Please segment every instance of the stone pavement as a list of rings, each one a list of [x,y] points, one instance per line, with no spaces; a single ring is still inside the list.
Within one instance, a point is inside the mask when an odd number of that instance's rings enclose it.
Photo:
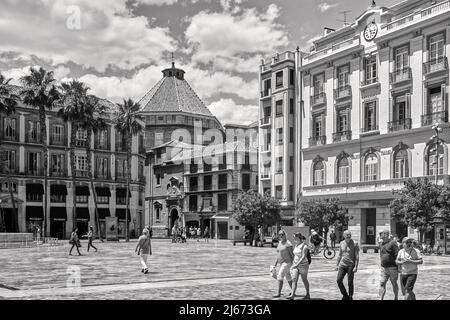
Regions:
[[[274,248],[266,247],[262,248],[239,245],[233,246],[230,241],[212,240],[208,242],[191,240],[186,244],[173,244],[168,240],[154,239],[153,244],[153,255],[149,259],[150,271],[148,275],[142,275],[139,259],[133,252],[137,242],[95,243],[99,250],[97,254],[94,250],[88,253],[86,240],[81,249],[83,256],[68,256],[69,246],[25,249],[0,249],[0,299],[62,299],[66,300],[79,299],[195,299],[215,300],[224,299],[235,300],[244,299],[268,300],[276,291],[277,283],[269,274],[269,266],[275,262],[276,252]],[[419,275],[415,290],[418,299],[431,300],[450,298],[446,287],[450,279],[450,256],[426,256],[424,264],[419,267]],[[313,257],[309,275],[312,299],[335,300],[341,298],[336,282],[335,259],[327,260],[323,257]],[[360,268],[355,276],[355,300],[378,299],[379,255],[372,253],[361,254]],[[393,299],[391,286],[388,282],[387,299]],[[305,294],[300,280],[297,295]],[[284,297],[290,293],[287,284],[283,290]]]

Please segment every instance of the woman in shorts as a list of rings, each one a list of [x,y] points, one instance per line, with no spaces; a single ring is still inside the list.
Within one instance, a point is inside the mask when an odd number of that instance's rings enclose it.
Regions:
[[[294,255],[294,259],[293,264],[290,271],[291,271],[293,283],[292,288],[292,293],[286,299],[294,299],[298,281],[300,275],[306,290],[306,294],[304,299],[310,299],[309,284],[307,277],[309,268],[309,263],[307,257],[307,253],[308,247],[305,242],[306,238],[299,233],[295,233],[294,236],[295,246],[293,251]]]
[[[284,230],[280,230],[279,235],[280,240],[278,244],[277,251],[277,260],[274,266],[281,265],[277,276],[278,284],[278,292],[272,297],[277,298],[281,296],[281,294],[284,280],[285,278],[292,289],[292,280],[291,276],[290,271],[294,257],[293,251],[293,247],[291,243],[287,238],[287,234]]]

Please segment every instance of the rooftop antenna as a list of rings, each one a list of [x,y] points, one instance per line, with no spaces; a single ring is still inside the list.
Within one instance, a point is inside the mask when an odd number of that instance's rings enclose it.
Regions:
[[[172,63],[172,68],[175,68],[174,56],[174,52],[171,53]]]
[[[344,20],[338,20],[336,21],[343,22],[344,26],[344,27],[350,25],[347,21],[347,13],[352,12],[351,10],[345,10],[347,11],[342,11],[338,13],[343,14],[344,18]]]

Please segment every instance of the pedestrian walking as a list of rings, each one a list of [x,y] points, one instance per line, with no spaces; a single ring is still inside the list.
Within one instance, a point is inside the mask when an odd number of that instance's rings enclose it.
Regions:
[[[79,245],[80,245],[78,236],[77,231],[78,233],[78,228],[74,228],[69,241],[69,245],[70,243],[72,246],[68,254],[72,256],[72,251],[75,246],[80,257],[82,255],[79,250]]]
[[[196,231],[195,227],[191,226],[190,231],[191,239],[195,239],[196,233]]]
[[[196,231],[197,243],[201,237],[202,236],[201,229],[199,226]]]
[[[402,242],[403,248],[399,251],[396,259],[396,263],[400,266],[400,280],[402,292],[405,300],[416,300],[415,294],[413,291],[415,283],[417,279],[418,271],[418,265],[424,263],[420,253],[418,249],[414,248],[413,243],[414,239],[405,237]]]
[[[334,250],[336,242],[336,237],[337,237],[335,232],[336,231],[332,230],[330,235],[330,239],[331,245]]]
[[[398,301],[398,267],[396,263],[396,259],[399,251],[397,244],[393,237],[391,239],[389,230],[383,230],[380,234],[381,243],[380,246],[380,262],[381,266],[380,271],[380,285],[379,292],[380,300],[383,300],[386,292],[386,284],[389,279],[393,287],[394,295],[394,299]]]
[[[90,247],[94,248],[96,251],[96,252],[98,251],[96,247],[93,244],[93,236],[94,238],[93,231],[93,227],[91,226],[89,231],[87,235],[88,241],[88,246],[87,251],[89,252]]]
[[[151,242],[148,229],[144,229],[143,231],[143,235],[139,237],[139,240],[135,250],[135,253],[140,256],[140,261],[142,266],[142,270],[140,271],[146,274],[148,273],[148,267],[147,263],[148,255],[152,255]]]
[[[258,228],[259,242],[259,246],[262,247],[263,247],[264,243],[264,234],[263,227],[261,224]]]
[[[306,243],[306,238],[299,232],[294,234],[295,247],[293,251],[294,257],[293,264],[291,268],[292,284],[292,290],[291,294],[286,299],[294,299],[297,287],[299,276],[301,276],[306,292],[306,296],[302,299],[308,300],[310,299],[309,282],[307,278],[309,267],[308,255],[309,249]]]
[[[209,232],[209,228],[210,227],[206,226],[204,232],[204,234],[205,242],[209,242],[209,236],[210,238]]]
[[[352,240],[350,231],[346,230],[344,233],[344,240],[340,242],[339,249],[339,253],[337,259],[337,265],[335,270],[339,271],[338,272],[337,279],[337,283],[339,288],[342,295],[342,300],[353,300],[354,286],[354,275],[357,271],[359,263],[359,245]],[[348,294],[343,282],[343,278],[347,275],[348,281]]]
[[[294,257],[293,248],[292,243],[287,239],[287,235],[284,230],[280,230],[279,235],[279,239],[280,239],[279,243],[277,247],[277,259],[275,264],[275,268],[279,263],[280,267],[277,277],[278,283],[278,292],[272,297],[277,298],[281,296],[281,294],[284,280],[285,278],[292,290],[292,278],[290,273],[290,269],[292,265]]]

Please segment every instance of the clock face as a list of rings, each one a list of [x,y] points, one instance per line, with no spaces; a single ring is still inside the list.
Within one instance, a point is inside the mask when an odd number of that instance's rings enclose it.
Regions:
[[[364,31],[364,36],[367,41],[371,41],[372,40],[376,37],[378,30],[378,28],[375,22],[371,22],[371,23],[367,25]]]

